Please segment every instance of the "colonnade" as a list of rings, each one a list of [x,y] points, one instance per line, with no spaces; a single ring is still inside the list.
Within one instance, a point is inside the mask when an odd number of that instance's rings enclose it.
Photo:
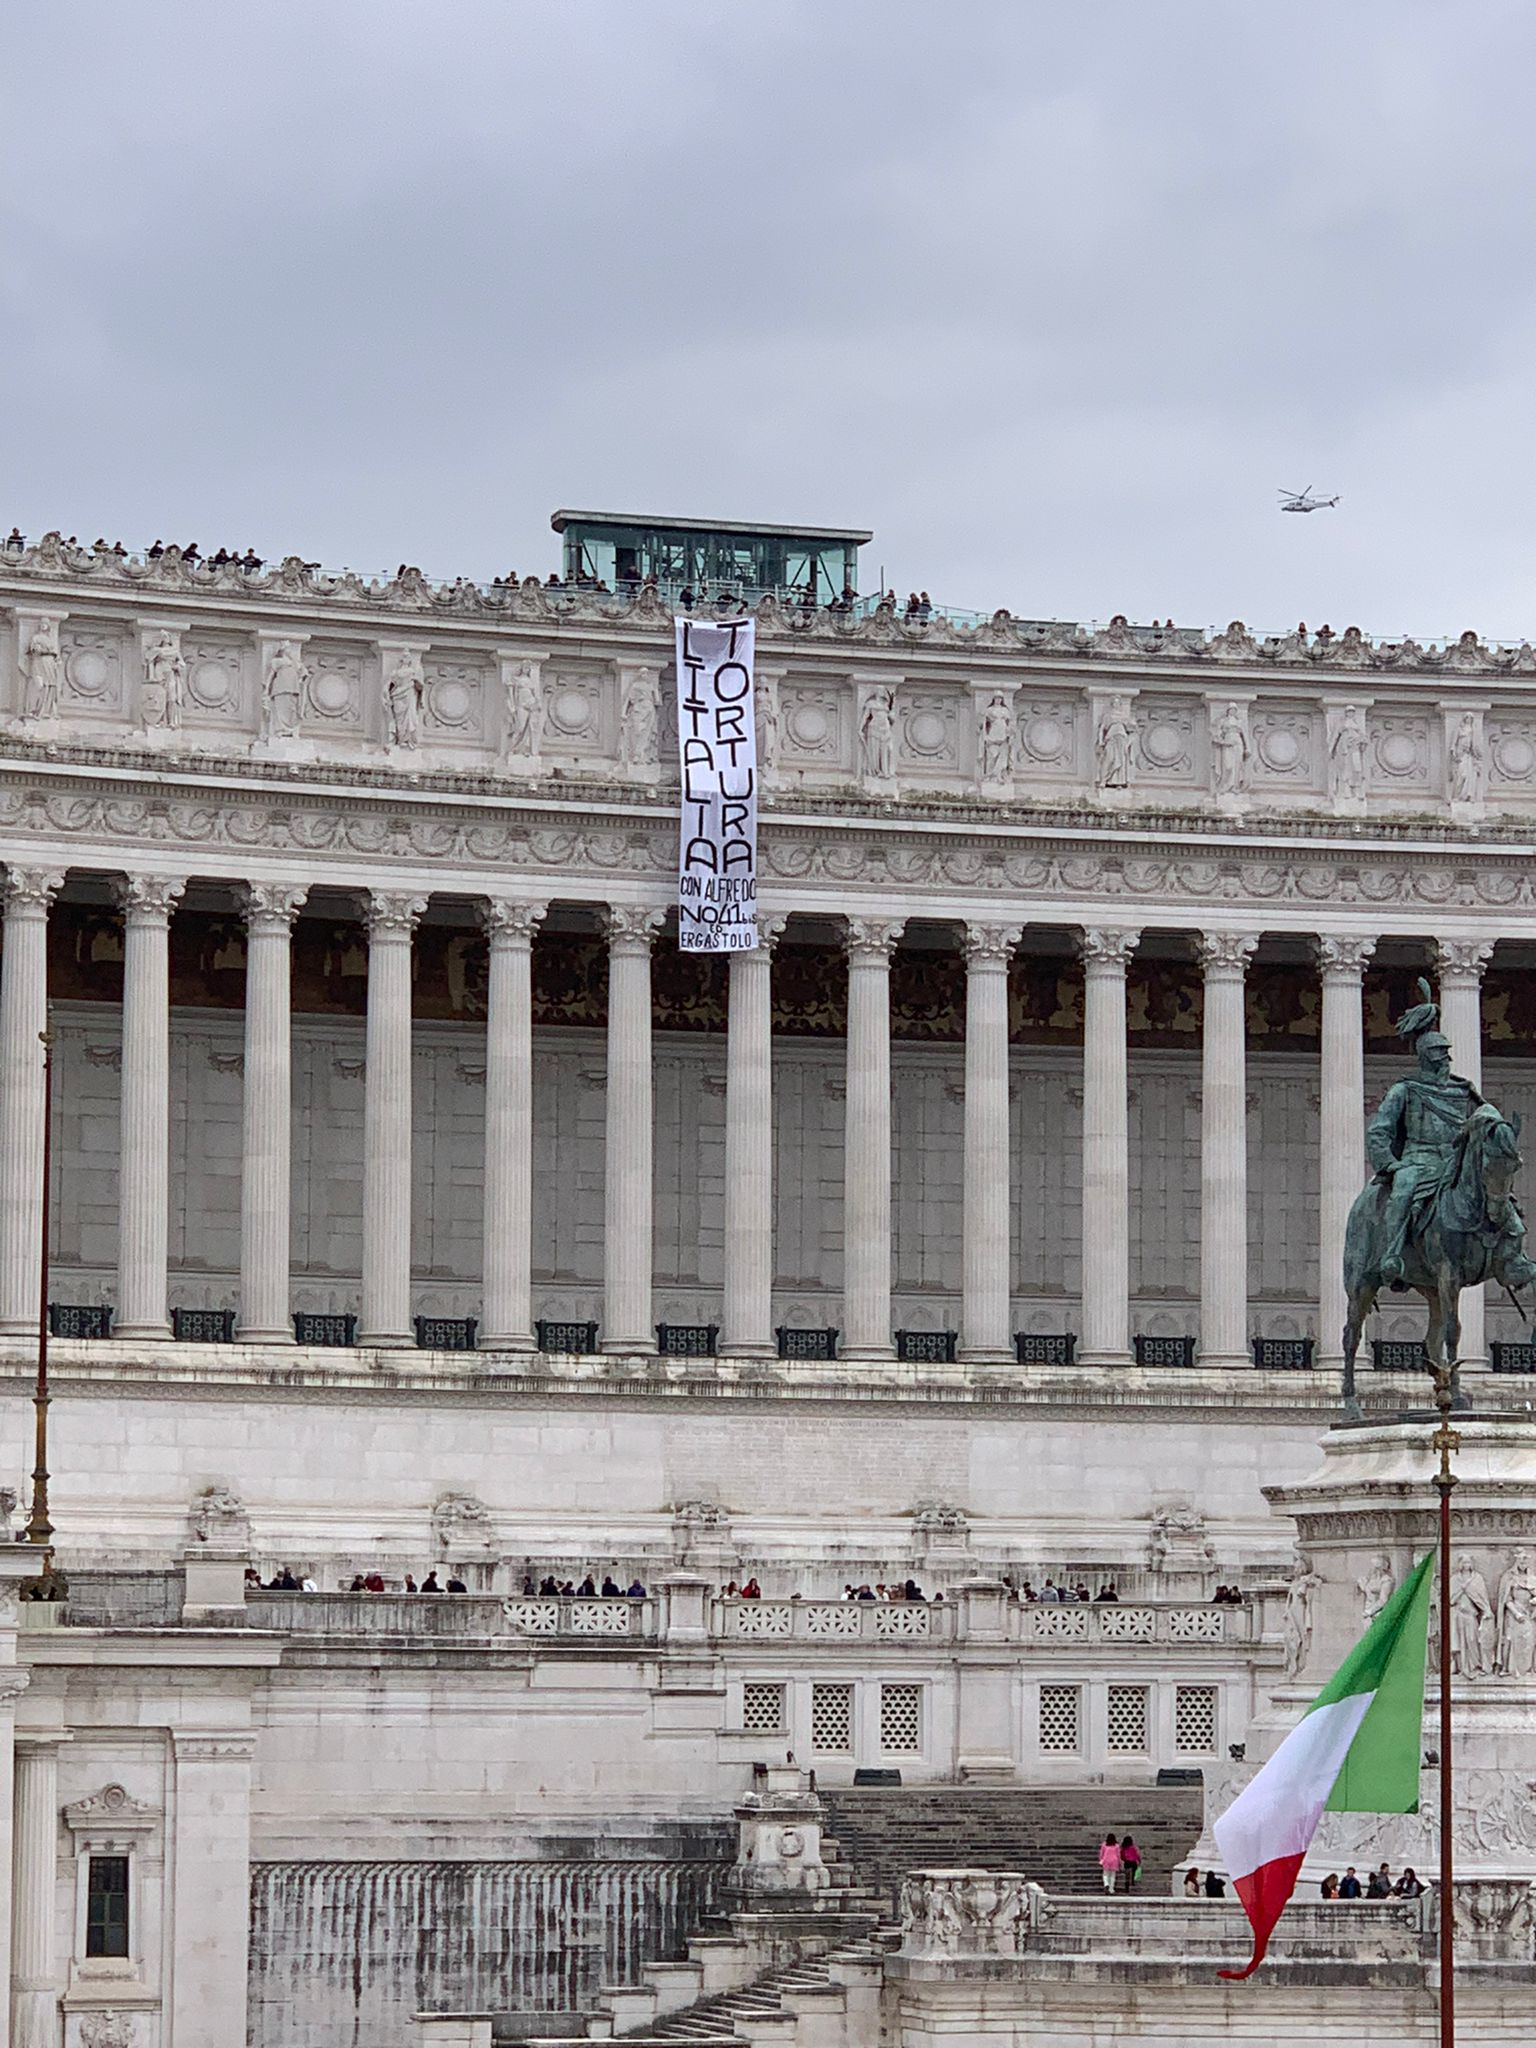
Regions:
[[[117,1333],[140,1340],[168,1337],[169,921],[185,884],[177,879],[129,876],[117,886],[125,921]],[[278,880],[244,888],[247,930],[239,1338],[265,1344],[290,1343],[290,937],[307,885]],[[411,1344],[411,948],[426,895],[373,889],[362,895],[368,945],[361,1344],[388,1348]],[[481,1345],[502,1351],[531,1350],[532,1094],[531,946],[547,902],[499,896],[481,906],[489,947]],[[609,955],[602,1348],[627,1354],[652,1350],[653,1123],[651,959],[662,910],[618,905],[605,912]],[[1080,1358],[1105,1365],[1131,1362],[1126,969],[1141,936],[1136,928],[1091,925],[1077,937],[1085,972]],[[903,921],[849,915],[842,1355],[849,1360],[892,1358],[890,963]],[[960,1358],[980,1366],[1010,1361],[1008,965],[1023,928],[978,920],[960,932],[967,973]],[[1249,1364],[1247,1153],[1244,981],[1259,933],[1222,929],[1199,935],[1205,994],[1202,1070],[1200,1361],[1216,1367]],[[59,870],[13,867],[0,885],[5,930],[0,979],[0,1335],[35,1328],[40,1222],[47,910],[63,879]],[[772,955],[784,918],[764,917],[759,948],[729,960],[722,1354],[773,1355]],[[1338,1270],[1344,1220],[1364,1177],[1362,976],[1376,937],[1330,933],[1314,940],[1321,988],[1320,1364],[1338,1363],[1344,1304]],[[1437,945],[1442,999],[1459,1072],[1479,1079],[1480,982],[1492,943],[1455,937]],[[1482,1355],[1482,1301],[1465,1302],[1463,1356]]]

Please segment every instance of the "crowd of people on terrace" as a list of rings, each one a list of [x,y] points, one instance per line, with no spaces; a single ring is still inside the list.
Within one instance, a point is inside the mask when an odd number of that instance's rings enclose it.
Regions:
[[[546,1574],[536,1582],[533,1573],[524,1574],[521,1590],[524,1597],[579,1599],[596,1598],[621,1598],[638,1599],[646,1597],[646,1587],[637,1575],[627,1587],[619,1584],[610,1573],[605,1573],[599,1583],[592,1572],[588,1572],[579,1583],[568,1578],[563,1580],[552,1574]]]

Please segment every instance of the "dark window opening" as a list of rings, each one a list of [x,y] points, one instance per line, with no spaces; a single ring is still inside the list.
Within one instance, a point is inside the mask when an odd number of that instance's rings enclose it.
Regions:
[[[123,1958],[129,1957],[129,1858],[125,1855],[91,1855],[88,1864],[86,1934],[86,1957]]]

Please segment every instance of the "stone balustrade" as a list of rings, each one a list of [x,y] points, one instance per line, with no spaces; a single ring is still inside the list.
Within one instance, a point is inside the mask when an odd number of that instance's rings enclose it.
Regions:
[[[651,1599],[563,1599],[511,1598],[481,1594],[359,1593],[347,1592],[288,1593],[263,1591],[249,1594],[245,1608],[250,1626],[293,1634],[355,1634],[415,1637],[462,1636],[488,1638],[507,1635],[539,1639],[656,1639],[657,1603]]]
[[[1247,1644],[1257,1640],[1257,1612],[1250,1604],[1230,1605],[1205,1602],[1060,1604],[1042,1602],[1011,1608],[1011,1632],[1016,1639],[1041,1647],[1058,1644],[1075,1648],[1102,1646],[1120,1650],[1141,1644],[1189,1649],[1203,1644],[1220,1645]]]
[[[948,1642],[954,1639],[956,1608],[946,1603],[827,1600],[790,1601],[721,1599],[714,1603],[713,1634],[728,1641],[906,1643]]]

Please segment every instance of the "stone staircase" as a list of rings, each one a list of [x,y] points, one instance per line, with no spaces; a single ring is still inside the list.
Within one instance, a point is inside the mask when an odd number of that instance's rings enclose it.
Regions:
[[[1109,1828],[1134,1835],[1144,1858],[1140,1888],[1145,1894],[1168,1893],[1173,1867],[1187,1856],[1202,1826],[1202,1792],[1198,1787],[1048,1790],[1033,1788],[872,1788],[821,1790],[826,1829],[835,1839],[839,1860],[854,1868],[861,1882],[894,1897],[905,1874],[918,1868],[991,1868],[1015,1871],[1055,1893],[1095,1891],[1101,1886],[1097,1850]]]

